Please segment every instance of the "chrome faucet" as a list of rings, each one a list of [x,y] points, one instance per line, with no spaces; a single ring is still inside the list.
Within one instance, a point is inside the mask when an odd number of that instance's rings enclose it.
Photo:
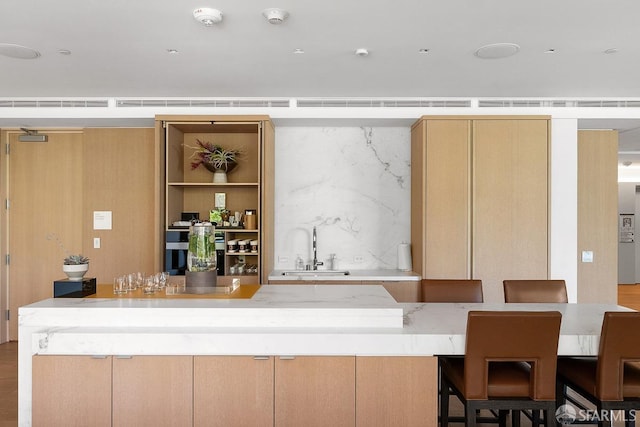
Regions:
[[[313,270],[317,270],[319,265],[323,265],[323,262],[319,262],[317,259],[317,235],[316,228],[314,225],[313,230],[312,246],[313,252],[313,261],[312,268]]]

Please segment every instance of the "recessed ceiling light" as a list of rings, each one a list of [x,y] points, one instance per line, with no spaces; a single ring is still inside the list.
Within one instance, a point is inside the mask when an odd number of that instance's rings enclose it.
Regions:
[[[15,44],[4,43],[0,43],[0,54],[5,56],[17,59],[35,59],[41,56],[40,52],[30,48],[23,46]]]
[[[58,52],[59,54],[64,55],[71,55],[71,51],[67,49],[59,49]]]
[[[369,51],[365,48],[359,48],[355,50],[354,54],[357,56],[359,56],[364,57],[369,55]]]
[[[604,51],[605,54],[614,54],[619,52],[620,51],[616,48],[609,48]]]
[[[222,12],[219,10],[211,8],[198,8],[193,11],[193,15],[196,20],[202,24],[208,27],[212,26],[222,21]]]
[[[170,54],[177,54],[179,51],[176,49],[167,49],[167,52]]]
[[[630,161],[624,161],[622,164],[626,167],[628,167],[632,165],[634,163]]]
[[[427,48],[422,48],[417,52],[424,54],[424,53],[428,53],[429,51],[429,49]]]
[[[305,52],[304,50],[300,48],[295,48],[297,49],[294,49],[293,53],[296,54],[304,54]]]
[[[520,46],[516,44],[510,43],[496,43],[483,46],[476,50],[475,55],[476,56],[483,59],[496,59],[505,58],[514,55],[519,52]]]
[[[552,54],[556,53],[556,49],[552,48],[548,49],[543,52],[547,54]]]

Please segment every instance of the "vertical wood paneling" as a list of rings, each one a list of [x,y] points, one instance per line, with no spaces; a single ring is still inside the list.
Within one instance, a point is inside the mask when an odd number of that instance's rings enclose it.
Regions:
[[[109,129],[86,129],[84,139],[84,208],[82,220],[84,227],[83,244],[84,254],[90,257],[90,269],[87,276],[97,278],[98,283],[111,283],[115,276],[136,271],[151,273],[157,270],[157,218],[162,215],[158,209],[157,171],[154,128],[128,129],[107,128]],[[93,230],[93,215],[94,211],[112,211],[113,230]],[[98,250],[93,248],[93,237],[101,238],[101,246]]]
[[[423,278],[455,278],[464,279],[470,277],[470,261],[469,257],[470,231],[469,226],[470,184],[469,180],[470,172],[470,120],[428,120],[426,132],[426,172],[425,193],[426,201],[424,221],[425,225],[425,267],[422,272]]]
[[[425,178],[426,174],[426,120],[421,120],[412,125],[411,136],[411,189],[410,193],[411,199],[411,208],[410,212],[411,220],[411,239],[412,263],[413,271],[417,272],[424,277],[426,265],[425,255],[426,237],[425,215],[426,207],[426,198],[425,194],[426,188]]]
[[[472,250],[473,256],[473,278],[483,280],[485,302],[503,302],[502,279],[546,279],[548,275],[548,120],[475,120],[473,126],[473,232]]]
[[[580,258],[583,251],[593,251],[594,256],[593,263],[584,263],[578,260],[578,303],[617,303],[617,262],[618,251],[617,220],[618,214],[617,165],[618,131],[590,131],[578,131],[578,254]]]

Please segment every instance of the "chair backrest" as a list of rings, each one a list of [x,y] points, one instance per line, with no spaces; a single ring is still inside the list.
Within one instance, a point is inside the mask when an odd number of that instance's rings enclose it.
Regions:
[[[596,380],[596,396],[605,401],[619,401],[623,399],[624,368],[625,362],[640,361],[640,312],[605,312],[600,338]]]
[[[568,299],[565,282],[564,280],[503,280],[504,298],[506,303],[567,303]]]
[[[422,291],[422,302],[444,303],[453,302],[483,303],[482,281],[473,279],[423,279],[421,283]]]
[[[555,390],[558,342],[561,320],[561,313],[556,311],[547,312],[517,311],[469,311],[467,323],[464,378],[466,398],[474,400],[486,400],[488,396],[488,374],[490,362],[527,362],[531,363],[529,397],[535,400],[555,400]]]

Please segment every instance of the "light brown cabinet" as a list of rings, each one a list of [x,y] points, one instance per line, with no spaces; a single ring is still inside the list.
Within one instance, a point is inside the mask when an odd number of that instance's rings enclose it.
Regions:
[[[65,427],[74,426],[82,427],[87,426],[101,426],[110,427],[112,423],[111,392],[112,388],[112,357],[99,358],[87,356],[32,356],[32,425],[37,426]]]
[[[497,117],[422,117],[412,128],[412,244],[414,269],[425,278],[473,278],[483,280],[485,301],[494,302],[502,301],[502,279],[548,278],[548,186],[549,118],[539,116]]]
[[[192,424],[193,368],[191,356],[137,356],[122,358],[113,356],[112,390],[113,426],[141,426],[145,425],[162,426],[187,426]]]
[[[277,356],[134,356],[129,358],[78,356],[37,356],[33,359],[33,425],[70,426],[100,425],[217,426],[355,426],[435,426],[437,419],[437,357]]]
[[[361,427],[383,427],[396,426],[401,427],[436,426],[438,410],[437,405],[437,357],[356,357],[356,426]]]
[[[208,220],[210,211],[216,207],[215,195],[224,193],[225,208],[232,213],[237,212],[244,214],[249,209],[257,214],[256,228],[217,226],[216,230],[224,242],[225,276],[232,276],[231,267],[240,264],[257,267],[257,271],[240,275],[242,283],[266,283],[268,272],[273,268],[273,226],[274,174],[274,128],[268,116],[156,116],[156,132],[160,145],[165,147],[165,208],[164,223],[165,231],[188,231],[188,227],[174,226],[176,222],[181,220],[183,212],[196,212],[201,220]],[[192,164],[198,141],[213,143],[227,149],[239,150],[241,154],[238,164],[228,175],[228,183],[213,183],[213,174],[203,167],[192,169]],[[242,253],[225,251],[229,240],[258,240],[258,251]]]
[[[276,358],[275,375],[275,426],[279,427],[316,426],[355,426],[355,357],[349,356],[316,357],[305,356],[292,358],[280,357]]]

